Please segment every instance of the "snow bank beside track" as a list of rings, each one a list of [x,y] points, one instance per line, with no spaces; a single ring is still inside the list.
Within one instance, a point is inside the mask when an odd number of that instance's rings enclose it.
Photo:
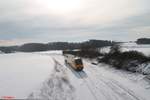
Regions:
[[[48,80],[44,82],[40,90],[34,92],[30,94],[28,98],[29,100],[33,99],[40,100],[74,100],[74,94],[73,96],[74,89],[75,88],[71,85],[69,80],[67,76],[66,70],[59,62],[54,59],[53,59],[55,63],[53,73],[51,74],[49,79]]]

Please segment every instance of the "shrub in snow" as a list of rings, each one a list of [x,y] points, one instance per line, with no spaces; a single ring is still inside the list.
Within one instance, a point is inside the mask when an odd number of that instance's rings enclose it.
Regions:
[[[145,74],[145,75],[150,74],[150,63],[144,63],[140,65],[139,65],[137,69],[137,73],[138,72]]]
[[[109,53],[113,54],[114,53],[120,53],[121,51],[121,46],[119,45],[114,45],[112,46],[111,47]]]

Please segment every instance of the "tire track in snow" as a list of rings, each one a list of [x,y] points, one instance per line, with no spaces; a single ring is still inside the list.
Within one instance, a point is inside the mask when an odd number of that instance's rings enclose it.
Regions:
[[[74,88],[70,83],[68,78],[67,75],[65,68],[56,60],[53,58],[55,64],[53,73],[52,74],[48,80],[43,83],[43,85],[39,91],[32,92],[27,99],[32,100],[30,99],[41,100],[74,100]]]

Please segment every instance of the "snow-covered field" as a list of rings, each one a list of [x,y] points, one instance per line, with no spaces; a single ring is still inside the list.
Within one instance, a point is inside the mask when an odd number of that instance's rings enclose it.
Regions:
[[[12,54],[1,54],[0,57],[0,97],[7,96],[11,96],[17,98],[26,98],[31,92],[33,90],[40,86],[42,83],[44,81],[49,77],[50,73],[53,68],[54,64],[51,58],[52,57],[28,53],[16,53]]]
[[[123,43],[122,45],[123,51],[135,50],[138,51],[142,52],[146,55],[149,56],[150,54],[150,45],[149,44],[145,44],[144,46],[144,44],[138,45],[135,43]]]
[[[89,60],[84,60],[84,64],[85,68],[82,72],[76,72],[69,66],[64,64],[64,58],[61,53],[61,51],[49,51],[45,52],[29,53],[0,54],[0,98],[7,96],[11,96],[17,99],[31,99],[54,100],[149,100],[150,96],[150,86],[148,82],[144,80],[144,75],[132,73],[114,69],[102,64],[96,65],[92,65]]]
[[[148,56],[150,56],[150,45],[146,44],[148,45],[140,44],[142,45],[138,45],[135,43],[121,43],[123,44],[119,44],[121,45],[121,49],[122,51],[126,51],[135,50],[143,53]],[[106,47],[105,47],[101,49],[101,53],[102,52],[108,53],[110,50],[110,46]]]

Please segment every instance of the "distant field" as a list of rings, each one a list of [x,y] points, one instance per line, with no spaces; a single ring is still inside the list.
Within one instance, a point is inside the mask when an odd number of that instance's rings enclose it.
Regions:
[[[150,45],[138,45],[135,43],[125,43],[121,44],[122,47],[122,51],[136,50],[137,51],[144,53],[144,54],[149,56],[150,54]],[[111,47],[106,47],[101,50],[103,52],[109,52],[110,48]]]
[[[123,45],[122,43],[123,51],[134,50],[136,50],[141,52],[145,54],[146,55],[150,55],[150,45],[145,45],[141,44],[143,45],[138,45],[135,43],[124,43]]]

